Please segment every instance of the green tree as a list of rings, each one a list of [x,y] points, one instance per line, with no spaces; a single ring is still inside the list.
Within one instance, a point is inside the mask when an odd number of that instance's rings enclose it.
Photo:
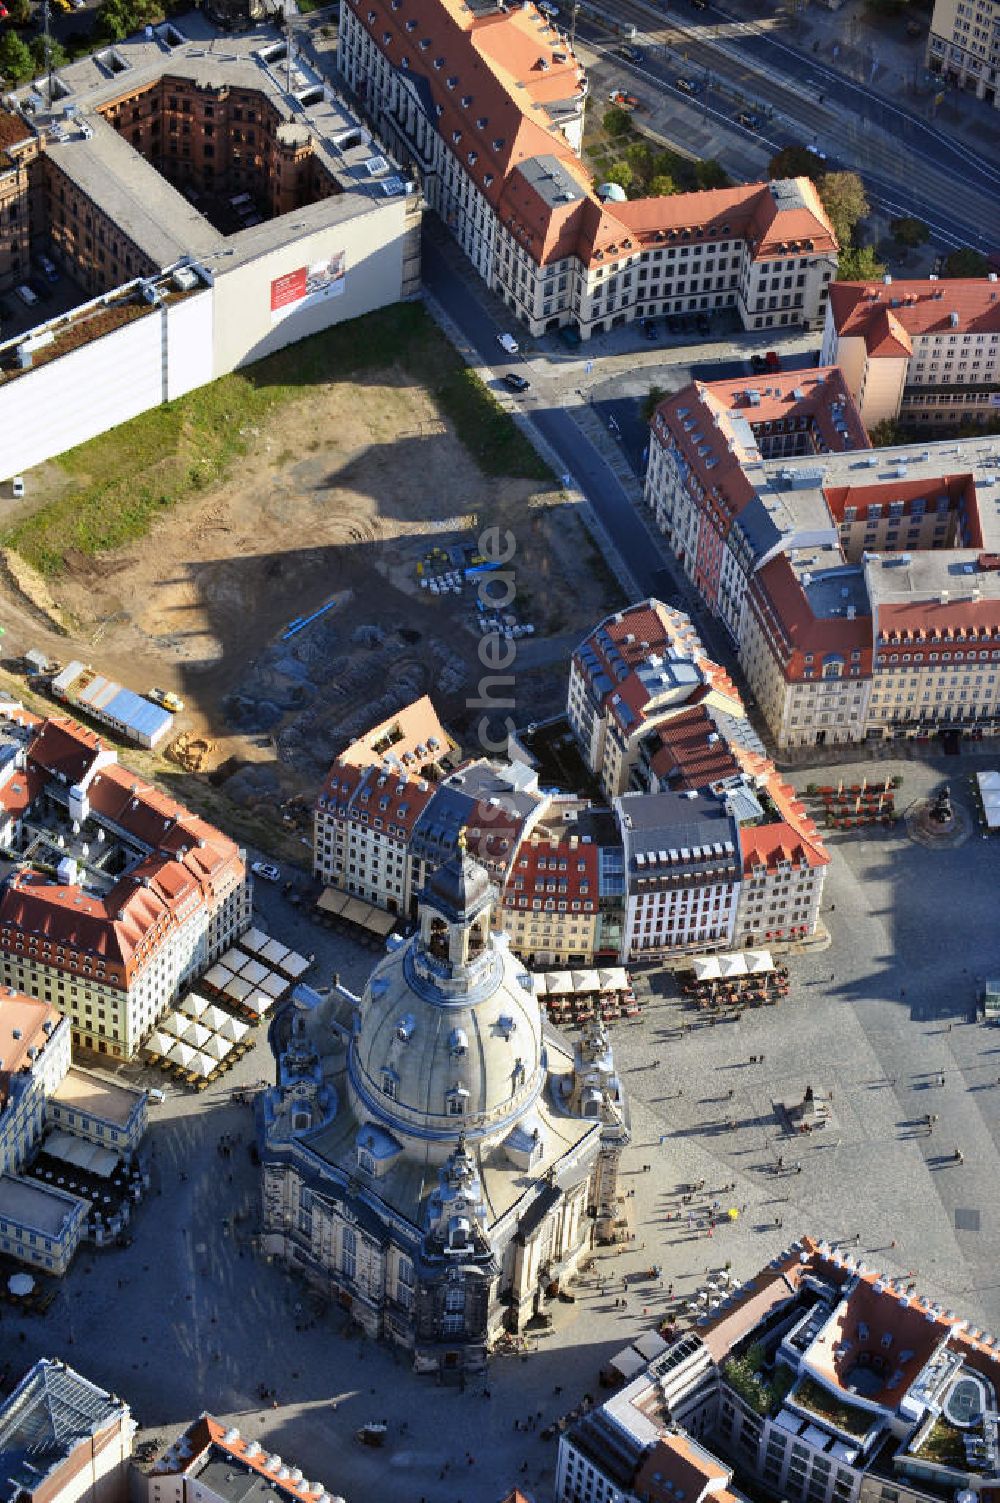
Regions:
[[[29,42],[29,50],[32,60],[34,73],[43,73],[46,66],[44,35],[37,35]],[[62,45],[53,38],[50,42],[50,60],[53,70],[62,67],[68,60],[68,56]]]
[[[921,220],[912,216],[904,216],[891,221],[890,228],[894,239],[898,245],[910,248],[916,248],[928,241],[930,234],[929,227]]]
[[[772,180],[792,177],[805,176],[818,183],[825,175],[825,162],[807,146],[799,145],[791,145],[782,149],[769,161],[768,174]]]
[[[846,246],[851,243],[857,223],[868,215],[870,208],[861,178],[854,172],[833,172],[825,175],[817,185],[820,196],[841,245]]]
[[[634,184],[634,173],[627,161],[620,161],[613,164],[607,173],[606,181],[617,184],[627,192]]]
[[[888,447],[899,444],[902,440],[902,432],[896,419],[886,418],[879,422],[870,430],[869,435],[872,444],[875,448]]]
[[[606,133],[613,137],[619,137],[628,134],[631,130],[631,118],[627,111],[618,107],[612,107],[605,112],[602,123]]]
[[[625,154],[626,160],[633,169],[637,179],[644,181],[651,175],[653,167],[653,154],[648,144],[641,142],[636,142],[629,145]]]
[[[986,276],[988,269],[988,264],[985,256],[978,252],[969,248],[952,251],[945,259],[942,268],[942,275],[947,278],[965,278]]]
[[[885,265],[877,260],[873,247],[848,245],[840,250],[838,265],[838,281],[848,281],[877,280],[884,276],[886,269]]]
[[[667,174],[660,173],[655,175],[650,179],[647,190],[650,197],[671,196],[677,191],[672,177]]]
[[[724,188],[730,185],[731,180],[717,160],[713,159],[707,159],[697,162],[695,170],[697,184],[700,189]]]
[[[0,40],[0,74],[15,84],[22,82],[31,77],[33,72],[33,65],[31,53],[20,37],[8,30]]]

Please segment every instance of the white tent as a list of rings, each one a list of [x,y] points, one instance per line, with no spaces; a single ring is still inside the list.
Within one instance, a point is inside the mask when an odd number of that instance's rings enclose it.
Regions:
[[[748,974],[763,974],[772,972],[775,968],[771,954],[768,950],[745,951],[745,958]]]
[[[180,1010],[187,1018],[196,1019],[201,1017],[209,1005],[208,1001],[195,992],[190,992],[183,1000],[180,1005]]]
[[[632,1346],[628,1346],[611,1358],[609,1365],[620,1373],[623,1378],[628,1381],[649,1364]]]
[[[715,980],[719,978],[720,970],[718,959],[713,956],[695,958],[693,967],[695,979],[700,982]]]
[[[270,973],[268,967],[257,958],[247,960],[240,970],[240,977],[255,986],[262,982]]]
[[[152,1055],[161,1057],[167,1055],[176,1040],[173,1036],[155,1029],[144,1046],[146,1051]]]
[[[600,991],[600,982],[597,970],[576,970],[571,973],[574,990],[579,993],[595,993]]]
[[[58,1130],[49,1134],[44,1143],[45,1153],[75,1167],[103,1178],[109,1178],[119,1163],[119,1156],[110,1149],[77,1137],[66,1131]]]
[[[292,951],[282,958],[277,964],[279,970],[295,981],[307,971],[312,963],[309,959],[296,952]]]
[[[272,965],[282,960],[290,953],[288,948],[272,936],[259,951],[260,958]]]
[[[193,1056],[189,1069],[191,1073],[195,1074],[206,1080],[218,1067],[216,1060],[197,1050]]]
[[[214,1004],[210,1004],[202,1015],[200,1020],[204,1026],[217,1033],[222,1031],[224,1024],[230,1015]]]
[[[256,955],[270,942],[267,935],[254,926],[238,940],[240,949],[249,954]]]
[[[272,973],[265,977],[259,988],[274,1000],[278,1000],[288,989],[290,984],[288,980],[281,976]]]
[[[718,959],[720,975],[724,978],[744,976],[747,970],[746,963],[742,955],[734,954],[719,954]]]
[[[239,977],[234,977],[226,983],[224,990],[225,996],[242,1003],[252,990],[251,984]]]
[[[171,1011],[163,1016],[159,1021],[159,1030],[176,1039],[182,1035],[189,1022],[187,1018],[175,1011]]]
[[[249,1031],[249,1024],[227,1014],[224,1024],[219,1028],[219,1036],[234,1043],[240,1042]]]
[[[274,999],[265,991],[256,988],[243,999],[243,1005],[258,1016],[263,1016],[274,1004]]]
[[[196,1051],[179,1039],[173,1046],[166,1058],[171,1062],[186,1070],[190,1068],[191,1062],[195,1057]]]
[[[567,971],[547,972],[546,979],[546,989],[548,995],[561,995],[571,993],[573,989],[572,975]]]
[[[205,1043],[202,1051],[216,1061],[221,1061],[232,1050],[233,1044],[227,1039],[217,1034],[213,1034]]]
[[[1000,772],[990,771],[977,773],[978,786],[984,809],[986,824],[989,829],[995,829],[1000,828]]]
[[[212,1035],[212,1031],[200,1022],[191,1021],[183,1033],[183,1041],[198,1049],[202,1048],[205,1043]]]
[[[203,983],[213,989],[219,991],[223,990],[233,974],[229,967],[221,963],[216,963],[202,978]]]
[[[599,969],[598,976],[601,991],[626,991],[629,987],[629,978],[627,970],[623,967],[609,967]]]
[[[545,995],[547,990],[547,977],[545,972],[539,973],[530,973],[532,988],[536,997],[541,997]]]

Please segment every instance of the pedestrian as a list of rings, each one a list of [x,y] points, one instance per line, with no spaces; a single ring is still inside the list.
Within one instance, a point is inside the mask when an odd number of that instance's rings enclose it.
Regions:
[[[733,1087],[728,1088],[728,1099],[733,1100],[735,1092]]]
[[[861,1237],[860,1231],[854,1234],[854,1243],[856,1246],[860,1245]]]

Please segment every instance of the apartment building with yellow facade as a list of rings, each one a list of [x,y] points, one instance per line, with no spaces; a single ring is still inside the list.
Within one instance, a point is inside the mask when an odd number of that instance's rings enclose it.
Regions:
[[[994,272],[985,277],[964,279],[895,280],[887,275],[882,281],[834,283],[828,305],[819,363],[839,366],[868,431],[887,420],[933,433],[934,425],[984,423],[1000,416],[1000,281]]]
[[[995,107],[999,107],[998,84],[1000,77],[1000,0],[935,0],[928,36],[926,62],[929,69]]]

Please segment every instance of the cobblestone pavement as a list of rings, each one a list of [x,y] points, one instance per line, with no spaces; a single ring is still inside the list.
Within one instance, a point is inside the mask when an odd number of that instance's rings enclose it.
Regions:
[[[256,1258],[250,1243],[257,1213],[257,1175],[247,1154],[251,1113],[229,1101],[229,1086],[271,1077],[273,1069],[263,1038],[222,1088],[199,1096],[171,1093],[152,1119],[153,1193],[136,1218],[131,1248],[81,1256],[45,1318],[2,1315],[0,1345],[27,1361],[42,1353],[59,1354],[129,1398],[147,1433],[168,1438],[204,1407],[218,1413],[354,1503],[492,1503],[516,1482],[538,1503],[550,1497],[556,1445],[538,1432],[592,1392],[605,1359],[697,1289],[706,1272],[730,1261],[738,1278],[751,1273],[803,1230],[851,1242],[858,1231],[867,1261],[893,1272],[913,1271],[919,1285],[977,1323],[998,1329],[996,1152],[1000,1130],[1000,1033],[972,1021],[976,977],[1000,969],[1000,929],[994,922],[1000,846],[974,836],[958,850],[931,851],[908,840],[902,825],[890,833],[833,835],[826,912],[831,948],[791,958],[792,993],[781,1005],[713,1026],[683,1007],[666,972],[641,977],[649,1001],[640,1021],[612,1034],[633,1107],[633,1144],[625,1162],[623,1210],[634,1238],[621,1253],[599,1248],[595,1274],[580,1282],[575,1305],[553,1304],[555,1328],[531,1353],[492,1360],[487,1399],[480,1384],[463,1391],[413,1376],[402,1357],[346,1334],[339,1311],[323,1310],[294,1278]],[[318,957],[311,979],[323,984],[335,970],[352,986],[363,983],[373,953],[312,924],[271,889],[259,894],[268,928]],[[833,1121],[810,1138],[784,1138],[773,1103],[801,1094],[808,1083],[833,1090]],[[939,786],[944,768],[902,762],[901,809]],[[367,1451],[352,1436],[371,1418],[390,1420],[387,1448]],[[708,1237],[703,1221],[713,1202],[740,1210],[739,1220]],[[954,799],[973,810],[969,786],[946,758]],[[218,1138],[241,1135],[231,1158],[219,1157]],[[259,1384],[277,1388],[276,1406],[260,1407]],[[655,1262],[662,1265],[663,1285],[639,1276]],[[685,1205],[682,1186],[704,1180],[704,1189]],[[940,1118],[930,1137],[921,1123],[930,1110]],[[531,1414],[537,1423],[532,1434],[514,1429]],[[849,782],[873,768],[842,768]],[[637,1276],[617,1308],[625,1274]],[[965,1164],[948,1162],[958,1144]]]

